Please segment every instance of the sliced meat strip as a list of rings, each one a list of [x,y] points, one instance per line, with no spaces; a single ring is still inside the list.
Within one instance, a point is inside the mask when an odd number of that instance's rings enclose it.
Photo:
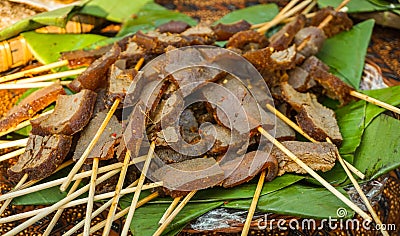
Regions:
[[[209,27],[204,25],[199,24],[195,26],[188,29],[180,34],[182,38],[184,38],[187,43],[188,47],[190,45],[209,45],[213,44],[216,40],[216,37],[213,30]]]
[[[101,160],[105,160],[113,158],[116,147],[121,140],[123,131],[122,126],[119,122],[115,116],[112,116],[104,131],[101,135],[97,143],[93,148],[88,157],[89,160],[94,158],[98,158]],[[77,143],[73,157],[73,161],[78,161],[90,143],[93,139],[96,133],[107,115],[107,111],[105,110],[98,113],[93,117],[85,128],[81,133],[80,137]]]
[[[191,109],[186,108],[182,113],[179,118],[179,122],[180,132],[182,137],[187,143],[191,143],[200,138],[199,134],[198,133],[198,129],[199,125],[194,113]]]
[[[31,133],[34,134],[43,136],[53,134],[57,134],[72,135],[80,131],[87,125],[89,121],[92,116],[93,110],[96,100],[97,94],[92,91],[84,89],[80,92],[76,94],[72,95],[60,95],[57,100],[54,112],[47,116],[41,119],[31,120],[32,129]]]
[[[347,13],[339,11],[338,13],[333,7],[330,6],[319,10],[316,14],[311,20],[310,25],[313,26],[317,26],[325,20],[325,18],[332,14],[333,18],[327,25],[323,27],[324,32],[327,37],[330,37],[343,31],[346,31],[352,28],[353,24],[352,20],[348,17]]]
[[[38,112],[42,110],[48,106],[52,103],[57,100],[58,96],[65,94],[65,90],[63,88],[60,84],[55,84],[38,90],[29,95],[21,101],[20,100],[19,104],[10,109],[4,117],[0,119],[0,132],[3,132],[11,128],[16,126],[23,121],[31,118]]]
[[[35,135],[30,135],[27,143],[26,150],[19,158],[17,163],[7,170],[11,181],[18,182],[24,174],[28,173],[28,180],[35,180],[42,179],[51,175],[54,171],[63,161],[69,152],[72,141],[72,136],[60,135],[43,136]]]
[[[249,44],[254,44],[258,45],[258,48],[263,48],[267,46],[268,42],[267,38],[263,35],[253,30],[248,30],[246,31],[242,31],[235,34],[231,37],[229,39],[226,46],[228,48],[236,48],[244,51]]]
[[[108,46],[104,46],[97,49],[89,50],[78,50],[66,52],[62,52],[61,55],[61,59],[64,60],[68,60],[69,66],[70,67],[72,68],[82,66],[88,66],[92,64],[95,60],[99,58],[105,54],[111,49],[112,45],[106,45]]]
[[[178,48],[180,47],[187,46],[188,42],[179,35],[177,34],[172,34],[162,33],[155,31],[150,31],[146,33],[141,32],[143,31],[138,31],[135,35],[134,39],[133,39],[139,46],[143,48],[149,53],[160,54],[164,53],[166,48],[169,46],[173,46]]]
[[[111,64],[107,96],[107,104],[113,104],[113,102],[117,99],[121,99],[119,100],[123,101],[128,90],[133,80],[137,74],[137,72],[134,68],[130,69],[126,69],[126,61],[124,60],[118,60],[117,62],[112,65]]]
[[[163,184],[165,193],[175,198],[176,197],[184,195],[188,192],[195,190],[199,190],[212,187],[217,185],[221,183],[224,179],[224,172],[213,158],[196,158],[194,159],[185,161],[168,165],[164,165],[153,173],[152,176],[159,181],[163,181]]]
[[[110,67],[118,58],[121,52],[121,49],[117,42],[115,43],[110,51],[109,51],[101,57],[94,61],[87,69],[68,85],[68,86],[72,91],[77,92],[81,91],[83,89],[88,89],[94,91],[98,90],[98,89],[106,87],[107,83],[107,73]]]
[[[277,159],[273,156],[269,155],[269,153],[261,150],[253,151],[245,154],[244,158],[238,158],[223,164],[221,166],[225,173],[225,178],[223,184],[223,188],[228,188],[236,186],[251,180],[258,174],[264,170],[268,169],[266,173],[266,181],[270,181],[274,179],[277,175],[278,171],[278,164]]]
[[[326,172],[333,168],[335,164],[336,159],[336,155],[338,155],[338,150],[335,145],[325,142],[317,143],[294,141],[287,141],[281,143],[301,160],[311,168],[316,171],[321,171]],[[273,147],[270,155],[274,157],[278,160],[279,165],[279,169],[278,176],[280,176],[287,172],[292,173],[306,174],[307,172],[298,165],[287,156],[281,150],[276,147]]]
[[[303,104],[308,104],[313,100],[317,100],[316,96],[314,94],[308,93],[300,93],[295,90],[292,86],[287,83],[282,83],[281,85],[281,89],[284,100],[296,111],[299,112]]]
[[[310,78],[315,81],[319,84],[324,88],[324,93],[329,97],[340,101],[341,105],[344,105],[351,101],[354,98],[349,94],[354,89],[344,82],[339,78],[328,71],[330,68],[317,58],[313,56],[310,57],[304,62],[302,67],[306,68],[309,74]]]
[[[273,48],[275,50],[280,51],[288,48],[291,44],[297,32],[304,27],[306,20],[305,16],[301,14],[300,14],[291,22],[282,27],[279,31],[270,37],[269,42],[270,42],[269,47]]]
[[[305,47],[300,50],[299,53],[300,53],[306,57],[308,57],[317,54],[322,47],[324,42],[327,38],[322,29],[312,26],[301,29],[295,36],[294,42],[296,45],[300,45],[305,40],[307,40],[306,43]]]
[[[160,158],[163,163],[168,164],[177,163],[195,158],[190,156],[184,155],[170,148],[166,147],[160,147],[162,148],[157,148],[155,151],[155,156],[159,158]]]
[[[244,20],[240,20],[240,21],[230,24],[225,24],[219,23],[211,28],[213,29],[213,30],[217,38],[217,41],[222,41],[227,40],[235,34],[239,32],[244,31],[250,30],[251,24],[248,22]]]
[[[183,32],[187,29],[190,28],[190,25],[185,22],[181,21],[176,21],[172,20],[172,21],[165,23],[157,27],[158,31],[161,33],[176,33],[178,34]]]
[[[288,82],[293,88],[300,92],[305,92],[316,85],[316,82],[310,77],[308,72],[299,66],[288,72],[289,77]]]
[[[246,52],[243,56],[259,70],[275,71],[276,70],[286,70],[294,68],[296,64],[296,54],[295,45],[291,46],[291,47],[281,51],[274,52],[272,47],[268,47],[254,51]]]

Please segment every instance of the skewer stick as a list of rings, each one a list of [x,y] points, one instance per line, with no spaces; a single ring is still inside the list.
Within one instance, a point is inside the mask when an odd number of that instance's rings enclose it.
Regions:
[[[82,155],[68,175],[66,181],[61,185],[60,190],[64,192],[69,185],[73,178],[82,166],[83,164],[86,160],[89,154],[96,144],[101,135],[106,127],[108,123],[118,106],[120,102],[120,99],[116,99],[113,104],[106,117],[99,128],[92,140]]]
[[[102,235],[104,236],[108,236],[111,229],[112,224],[115,214],[116,209],[118,204],[120,192],[122,188],[126,175],[128,167],[128,163],[130,159],[130,152],[131,151],[127,150],[124,160],[122,168],[117,185],[115,189],[115,193],[108,215],[107,214],[106,224]],[[134,68],[137,71],[139,71],[144,62],[144,58],[142,56],[137,63]]]
[[[22,122],[15,127],[14,127],[2,132],[0,132],[0,137],[15,131],[23,128],[29,125],[30,125],[30,120],[29,120]],[[33,118],[33,119],[36,118],[44,116],[50,114],[55,110],[53,109],[50,110],[45,112]]]
[[[58,221],[62,214],[64,210],[63,208],[59,209],[57,211],[50,222],[42,236],[49,236],[52,230]],[[73,185],[69,191],[67,196],[71,195],[74,192],[78,189],[79,185],[80,184],[82,179],[79,179],[75,181]]]
[[[115,190],[115,194],[112,200],[111,206],[109,212],[107,216],[105,228],[103,230],[103,236],[107,236],[109,233],[113,222],[119,199],[121,190],[125,179],[128,167],[128,163],[130,159],[130,153],[128,149],[127,151],[124,160],[121,172],[120,173],[119,179],[116,186]]]
[[[316,6],[317,2],[317,0],[313,0],[310,5],[309,5],[300,13],[305,15],[307,14]]]
[[[284,146],[261,127],[260,128],[259,126],[258,131],[271,142],[301,167],[309,174],[313,177],[320,183],[337,197],[344,203],[349,207],[359,214],[360,216],[366,220],[371,220],[371,217],[363,211],[360,208],[347,198],[319,175],[302,161],[294,154]]]
[[[16,84],[34,83],[46,81],[50,80],[63,78],[80,74],[86,70],[86,68],[81,68],[79,69],[72,70],[66,71],[64,71],[56,73],[48,74],[31,78],[17,80],[15,83]],[[7,84],[11,84],[13,83],[9,83]]]
[[[350,92],[350,96],[351,95],[360,99],[364,100],[368,102],[386,109],[396,113],[399,114],[400,114],[400,108],[398,108],[396,107],[381,101],[364,94],[358,92],[353,90],[353,91]]]
[[[0,149],[4,149],[14,147],[25,147],[27,143],[28,139],[29,138],[24,138],[26,139],[15,140],[2,143],[0,143]]]
[[[17,184],[14,188],[13,190],[17,190],[21,188],[21,187],[25,182],[28,178],[28,174],[24,174],[24,175]],[[0,214],[1,216],[11,202],[13,200],[11,199],[7,199],[3,204],[1,208],[0,209]]]
[[[185,197],[181,202],[164,222],[157,230],[153,235],[154,236],[160,236],[167,227],[173,220],[176,216],[183,208],[195,194],[197,191],[198,190],[193,190],[195,191],[192,191],[187,195]]]
[[[142,206],[146,203],[154,199],[159,196],[159,192],[155,192],[137,202],[136,208],[138,208]],[[90,233],[92,234],[106,225],[106,220],[105,220],[101,222],[100,222],[90,229]],[[125,208],[125,209],[116,214],[114,220],[120,219],[121,218],[128,213],[129,209],[130,208]]]
[[[72,81],[57,81],[53,82],[39,82],[35,83],[15,84],[17,83],[11,84],[7,83],[3,84],[0,84],[0,90],[15,89],[20,89],[37,88],[46,87],[54,84],[55,83],[59,83],[62,85],[67,85]]]
[[[252,219],[254,215],[259,198],[263,187],[266,174],[266,173],[265,169],[261,174],[251,203],[246,220],[242,231],[241,236],[247,236],[249,231]]]
[[[172,212],[178,204],[181,198],[182,197],[178,197],[174,198],[171,204],[167,209],[160,220],[159,221],[159,225],[162,225]]]
[[[64,61],[60,61],[45,65],[34,68],[27,70],[19,72],[1,77],[0,78],[0,83],[1,83],[17,79],[23,77],[27,75],[35,74],[50,70],[51,69],[60,67],[68,65],[68,60],[62,60]]]
[[[24,153],[25,151],[25,147],[23,148],[21,148],[17,150],[7,153],[1,156],[0,157],[0,162],[7,160],[20,155]]]
[[[113,203],[114,199],[115,198],[113,198],[109,200],[95,211],[93,213],[91,216],[92,220],[94,218],[106,209]],[[72,228],[63,235],[64,236],[71,235],[78,231],[83,225],[84,227],[85,220],[82,220]],[[130,188],[136,186],[138,182],[138,180],[135,181],[126,188]],[[107,219],[108,221],[108,218]],[[104,233],[104,230],[103,231]]]
[[[90,186],[88,198],[86,213],[85,219],[84,230],[84,234],[85,236],[89,236],[89,232],[91,220],[92,210],[93,212],[94,199],[96,183],[98,169],[99,159],[97,157],[93,159],[92,169],[92,173],[90,182]]]
[[[379,228],[380,228],[382,235],[387,236],[389,236],[388,232],[382,227],[382,223],[377,214],[371,205],[368,199],[361,188],[358,183],[353,176],[342,158],[340,155],[337,155],[337,157],[339,161],[355,188],[358,193],[363,201],[368,210],[372,216],[372,217],[376,223],[376,224],[380,226]],[[332,143],[332,141],[328,138],[327,137],[327,142]]]
[[[282,9],[274,18],[280,17],[281,16],[294,6],[299,0],[292,0],[283,8]],[[251,26],[251,29],[253,29],[261,27],[268,23],[269,22],[262,22],[264,23],[255,24]]]
[[[33,224],[51,213],[67,203],[81,195],[89,190],[90,185],[86,185],[65,198],[54,204],[45,211],[42,211],[38,214],[28,220],[24,222],[5,234],[3,235],[6,236],[10,236],[15,235]],[[102,176],[97,180],[96,184],[99,184],[114,175],[118,173],[120,170],[113,170]]]
[[[279,111],[269,104],[266,105],[266,106],[268,110],[275,114],[278,117],[287,124],[295,130],[302,135],[307,139],[314,143],[315,143],[319,142],[317,141],[311,137],[306,133],[296,124]],[[365,179],[365,175],[351,164],[345,160],[344,161],[349,169],[361,179]]]
[[[282,24],[283,23],[285,24],[290,22],[296,19],[296,16],[292,16],[294,17],[289,17],[289,18],[282,20]],[[317,14],[314,12],[306,14],[305,15],[306,18],[311,18],[315,16]]]
[[[0,218],[0,224],[2,224],[23,219],[34,216],[43,211],[46,211],[50,209],[50,207],[46,207],[44,208],[38,209],[18,214],[9,216],[8,217]],[[83,204],[86,204],[88,200],[87,196],[86,198],[82,198],[77,200],[74,200],[60,207],[61,208],[63,209],[72,207]],[[105,199],[112,198],[115,192],[113,192],[115,191],[101,194],[95,196],[95,201],[103,200]],[[158,182],[149,184],[143,186],[142,190],[145,190],[154,188],[162,186],[164,184],[161,182]],[[138,189],[135,187],[131,187],[133,188],[128,188],[121,191],[121,195],[123,195],[131,193],[136,191]]]
[[[126,220],[121,234],[122,236],[126,236],[128,233],[130,226],[136,207],[137,203],[139,199],[140,195],[146,176],[149,167],[151,162],[155,147],[155,142],[153,141],[150,146],[147,156],[147,158],[145,162],[139,178],[139,181],[137,186],[137,190],[136,190],[132,200]]]
[[[271,21],[266,23],[261,27],[258,30],[257,28],[257,32],[263,34],[267,31],[272,27],[278,24],[283,20],[287,18],[292,16],[312,2],[312,0],[304,0],[306,1],[302,1],[301,3],[294,7],[292,9],[285,13],[280,16],[276,17]]]
[[[333,16],[332,15],[328,15],[318,26],[318,28],[322,29],[323,28],[333,19]],[[340,5],[335,8],[335,11],[339,11],[351,1],[349,0],[345,0],[341,2]]]
[[[8,193],[1,195],[0,196],[0,201],[3,201],[10,198],[13,198],[35,192],[52,187],[62,184],[67,178],[68,177],[66,177],[51,181],[41,184],[35,186],[31,186],[36,183],[34,182],[29,181],[26,185],[24,183],[23,187],[26,189],[22,189],[18,191],[12,191]],[[110,165],[99,168],[98,173],[102,173],[117,169],[122,167],[122,163],[115,163]],[[80,173],[74,176],[73,180],[75,180],[85,178],[91,176],[91,171],[92,170],[81,173]],[[146,157],[147,156],[142,156],[132,160],[129,164],[130,165],[138,163],[145,161]]]

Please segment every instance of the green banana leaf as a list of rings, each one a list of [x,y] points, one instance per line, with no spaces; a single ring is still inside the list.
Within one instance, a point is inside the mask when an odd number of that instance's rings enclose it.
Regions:
[[[317,55],[322,61],[329,65],[333,73],[354,88],[358,90],[364,65],[365,58],[369,42],[374,24],[374,20],[368,20],[354,26],[350,31],[341,33],[333,37],[326,40],[323,47]]]
[[[0,40],[4,40],[12,37],[17,35],[22,32],[36,29],[46,25],[51,25],[55,26],[64,27],[69,19],[79,8],[79,6],[70,6],[58,9],[48,12],[44,12],[33,16],[28,18],[23,19],[12,25],[0,31]]]
[[[98,17],[107,19],[107,20],[116,22],[120,23],[124,21],[129,18],[134,17],[144,5],[149,2],[152,2],[152,0],[120,0],[116,1],[102,0],[91,0],[86,3],[80,11],[81,14],[86,14]]]
[[[153,2],[149,2],[143,6],[133,18],[128,18],[123,25],[120,31],[117,35],[117,37],[125,36],[126,35],[135,33],[139,30],[146,31],[154,29],[160,25],[168,22],[172,20],[179,21],[183,21],[187,23],[192,26],[197,24],[196,20],[182,13],[176,11],[172,11],[165,8]]]
[[[346,217],[351,218],[354,214],[353,210],[349,209],[345,204],[325,188],[320,188],[313,186],[309,186],[298,184],[293,185],[278,191],[263,196],[259,199],[256,210],[265,213],[273,213],[317,219],[326,219],[330,217],[336,218],[337,209],[342,208],[346,209],[348,213]],[[244,210],[248,210],[252,200],[240,200],[232,201],[224,205],[224,207]],[[344,189],[338,188],[340,192],[345,193]]]
[[[349,13],[371,12],[376,11],[389,10],[389,8],[385,6],[380,6],[372,3],[368,0],[354,0],[352,1],[351,1],[346,5],[348,9],[347,13]],[[330,6],[336,7],[343,1],[341,0],[318,0],[318,5],[321,9],[323,7]]]
[[[136,210],[130,228],[133,235],[138,235],[143,236],[152,235],[157,230],[158,226],[158,222],[163,215],[169,204],[146,204]],[[176,232],[177,229],[180,229],[192,220],[211,210],[220,206],[224,203],[221,201],[218,202],[204,203],[188,203],[165,230],[163,235],[176,235],[168,232]],[[130,202],[121,201],[120,204],[122,208],[130,207]]]
[[[60,57],[60,53],[64,51],[69,51],[81,49],[98,41],[107,38],[99,35],[87,34],[42,34],[34,32],[27,32],[22,34],[36,59],[42,63],[46,64],[57,61]]]
[[[262,5],[257,5],[233,11],[224,16],[220,19],[215,22],[214,25],[219,23],[228,24],[236,22],[241,20],[245,20],[252,24],[256,24],[270,21],[271,20],[279,13],[279,9],[277,5],[275,4],[260,4]]]
[[[354,165],[358,169],[365,174],[367,179],[374,179],[400,166],[399,158],[400,154],[400,133],[398,132],[400,129],[400,121],[387,115],[381,114],[380,116],[373,120],[369,126],[367,127],[363,136],[361,144],[357,151],[356,150]]]

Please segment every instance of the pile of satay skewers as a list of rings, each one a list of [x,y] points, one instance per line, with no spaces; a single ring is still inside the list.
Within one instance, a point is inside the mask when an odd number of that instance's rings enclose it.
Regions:
[[[319,104],[313,88],[319,87],[322,94],[339,101],[343,105],[356,98],[364,100],[398,113],[400,109],[359,93],[329,72],[329,67],[314,56],[322,46],[325,39],[352,27],[352,22],[341,9],[346,5],[346,0],[337,9],[327,8],[308,15],[316,2],[292,0],[271,22],[255,25],[242,21],[228,25],[221,24],[211,27],[203,25],[191,27],[182,22],[169,22],[150,32],[138,32],[110,46],[90,51],[64,52],[62,61],[43,67],[17,73],[0,78],[0,89],[41,88],[24,99],[0,120],[0,136],[5,135],[28,125],[32,126],[31,135],[25,139],[1,143],[0,148],[23,147],[0,157],[0,162],[18,156],[18,162],[8,170],[9,178],[17,184],[13,190],[0,196],[0,201],[5,201],[0,210],[0,215],[11,202],[13,198],[58,185],[63,192],[75,181],[65,198],[52,206],[0,219],[0,223],[30,218],[4,235],[15,235],[49,214],[57,212],[43,235],[49,235],[65,208],[87,203],[86,219],[76,225],[64,235],[72,235],[83,227],[83,235],[88,235],[103,228],[103,235],[108,235],[113,221],[127,215],[122,235],[127,235],[135,209],[162,194],[171,195],[174,199],[162,218],[154,235],[160,235],[196,193],[200,189],[219,185],[229,188],[248,181],[261,174],[242,234],[247,235],[263,184],[286,172],[308,173],[363,218],[371,220],[370,216],[314,171],[329,171],[338,159],[366,205],[376,224],[382,223],[352,174],[364,179],[363,174],[340,157],[337,147],[341,145],[342,139],[333,111]],[[140,69],[149,65],[157,56],[194,45],[210,45],[223,40],[228,40],[225,48],[244,57],[256,68],[271,91],[271,98],[262,90],[264,104],[248,97],[247,90],[257,92],[257,84],[242,84],[229,74],[214,69],[192,68],[171,74],[175,57],[150,69],[155,73],[139,80],[143,74]],[[206,102],[194,103],[181,111],[180,86],[196,82],[217,84],[233,93],[235,99],[223,96],[213,86],[199,91],[206,100],[222,101],[223,106],[230,107],[238,97],[242,108],[250,110],[262,107],[260,116],[252,115],[249,127],[241,127],[241,119],[230,125],[220,108]],[[187,188],[187,181],[178,186],[174,181],[178,176],[167,168],[193,171],[193,166],[203,170],[210,168],[209,174],[190,181],[193,189]],[[179,133],[185,142],[178,145],[185,151],[212,143],[208,150],[200,155],[192,155],[172,149],[169,142]],[[249,145],[245,150],[235,150],[241,158],[221,160],[228,149],[241,146],[230,138],[245,133]],[[25,79],[19,78],[65,65],[86,65],[89,67]],[[34,186],[38,181],[71,164],[75,164],[67,177]],[[134,193],[130,208],[117,212],[118,199],[127,193]],[[290,22],[268,40],[264,34],[271,27],[283,21]],[[91,227],[91,219],[109,207],[109,212],[106,221]],[[276,109],[277,104],[296,114],[297,124]],[[178,131],[171,126],[165,128],[161,123],[168,124],[180,116],[184,117],[178,125]],[[74,81],[46,82],[71,75],[79,75]],[[154,189],[154,193],[139,201],[141,190]],[[295,141],[295,130],[312,142]],[[94,201],[110,199],[99,208],[93,212]],[[254,151],[263,139],[267,142],[266,149]],[[84,187],[78,188],[82,180],[90,176],[90,181]],[[211,58],[203,55],[202,60],[218,61],[218,54]],[[55,109],[36,115],[55,102]],[[66,96],[63,84],[76,93]],[[276,123],[272,122],[269,113],[278,116]],[[256,168],[248,171],[250,163],[257,163]],[[74,200],[87,191],[88,197]],[[132,87],[136,88],[133,96],[128,92]],[[157,157],[164,165],[153,163]],[[115,186],[114,192],[103,186]],[[141,166],[140,170],[130,167],[134,165]],[[389,234],[381,227],[383,235]],[[67,156],[73,159],[64,162]],[[167,75],[160,80],[161,73]],[[142,145],[146,139],[150,142]]]

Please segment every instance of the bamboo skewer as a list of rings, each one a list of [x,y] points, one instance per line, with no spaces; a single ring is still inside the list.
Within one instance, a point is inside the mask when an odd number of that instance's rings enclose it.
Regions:
[[[100,207],[94,211],[92,215],[91,216],[92,219],[98,215],[106,209],[112,204],[113,200],[114,199],[111,199],[108,201]],[[85,221],[86,220],[82,220],[72,228],[64,234],[62,235],[65,236],[71,235],[75,233],[84,225]],[[138,180],[135,181],[126,188],[130,188],[136,186],[138,182]],[[108,221],[108,218],[107,219]],[[104,230],[103,231],[104,233]]]
[[[50,80],[63,78],[80,74],[86,70],[86,68],[82,68],[73,70],[58,72],[59,73],[48,74],[40,76],[25,79],[21,79],[14,82],[8,83],[6,84],[19,84],[34,83],[46,81]]]
[[[354,187],[360,196],[375,222],[381,227],[379,227],[383,236],[389,236],[388,232],[382,227],[382,223],[377,214],[370,203],[368,199],[361,188],[358,183],[353,176],[342,158],[340,155],[337,155],[337,157],[340,163],[348,176]],[[327,142],[332,143],[332,141],[328,138],[327,137]]]
[[[0,196],[0,201],[3,201],[10,198],[13,198],[31,193],[59,185],[63,183],[68,178],[66,177],[51,181],[31,187],[35,182],[29,182],[25,185],[24,183],[23,187],[25,188],[18,191],[11,192],[1,195]],[[122,167],[122,163],[116,163],[110,165],[99,168],[98,173],[103,173],[120,168]],[[73,180],[75,180],[85,178],[91,176],[91,171],[92,170],[81,173],[80,173],[74,176]],[[145,161],[146,157],[147,156],[142,156],[132,160],[129,164],[130,165],[139,163]]]
[[[15,127],[14,127],[2,132],[0,132],[0,137],[15,131],[23,128],[29,125],[30,125],[30,120],[29,120],[22,122]],[[33,119],[36,118],[44,116],[50,114],[55,110],[53,109],[50,110],[45,112],[44,112],[41,114],[33,118]]]
[[[22,213],[2,218],[0,218],[0,224],[6,223],[10,222],[24,219],[35,215],[43,211],[46,211],[50,209],[50,207],[46,207],[44,208],[38,209],[27,212]],[[62,209],[72,207],[83,204],[86,204],[88,200],[87,196],[86,198],[82,198],[77,200],[74,200],[60,207]],[[115,193],[115,191],[101,194],[95,196],[95,201],[103,200],[105,199],[112,198]],[[153,183],[145,185],[144,185],[142,189],[145,190],[154,188],[162,186],[164,184],[161,182],[155,182],[157,183]],[[136,186],[131,188],[124,189],[121,191],[121,195],[125,195],[136,191],[137,190]]]
[[[309,174],[313,177],[326,188],[337,197],[344,203],[349,207],[359,214],[363,219],[367,220],[371,220],[371,217],[363,211],[360,208],[347,198],[340,192],[336,189],[313,170],[302,161],[294,154],[284,146],[261,127],[260,128],[259,126],[258,131],[272,143],[288,156],[289,158],[295,162]]]
[[[62,60],[64,61],[59,61],[49,64],[38,67],[23,71],[8,75],[1,77],[0,78],[0,83],[1,83],[14,80],[25,76],[28,75],[35,74],[50,70],[51,69],[60,67],[68,65],[68,60]]]
[[[280,17],[295,5],[299,0],[292,0],[283,8],[282,9],[274,18]],[[251,29],[254,29],[259,28],[265,25],[266,24],[268,24],[268,22],[264,22],[264,23],[255,24],[251,26]]]
[[[183,208],[195,194],[197,191],[198,190],[193,190],[195,191],[192,191],[187,195],[185,197],[181,202],[169,216],[169,218],[168,216],[162,225],[161,225],[153,235],[154,236],[160,236],[167,227],[173,220],[176,216]]]
[[[268,110],[275,114],[275,115],[291,127],[306,138],[307,139],[314,143],[315,143],[319,142],[317,141],[311,137],[306,133],[296,124],[279,111],[269,104],[266,105],[266,106]],[[365,179],[365,175],[351,164],[345,160],[344,161],[349,169],[361,179]]]
[[[134,194],[129,210],[121,235],[126,236],[128,233],[130,226],[136,207],[137,203],[139,199],[142,188],[143,185],[146,177],[147,172],[151,162],[155,147],[155,142],[153,141],[150,145],[149,152],[148,150],[147,158],[145,162],[139,178],[139,183],[138,181],[137,189]]]
[[[170,205],[165,212],[162,217],[159,221],[159,225],[162,225],[165,221],[170,215],[173,211],[177,205],[178,205],[181,198],[182,197],[177,197],[175,198],[174,198]]]
[[[24,222],[5,234],[4,236],[11,236],[16,234],[20,232],[36,222],[46,216],[50,214],[62,206],[89,190],[90,185],[86,185],[86,186],[76,191],[58,202],[54,204],[45,211],[43,211],[28,220]],[[102,176],[98,179],[96,183],[99,184],[119,172],[121,170],[113,170]]]
[[[28,139],[29,138],[24,138],[26,139],[15,140],[3,143],[0,143],[0,149],[4,149],[14,147],[25,147],[27,143]]]
[[[351,95],[360,99],[381,107],[396,113],[399,114],[400,114],[400,108],[398,108],[396,107],[369,96],[358,92],[354,90],[350,92],[350,96]]]
[[[61,185],[60,190],[64,192],[69,185],[73,178],[82,166],[83,164],[86,160],[89,154],[96,144],[101,135],[106,127],[108,123],[115,111],[117,109],[120,102],[120,99],[116,99],[113,104],[106,117],[104,120],[93,138],[79,160],[78,160],[73,168],[68,175],[66,181]]]
[[[29,174],[24,174],[24,175],[13,189],[14,191],[20,189],[23,184],[25,183],[29,176],[27,175]],[[11,199],[7,199],[3,204],[1,208],[0,209],[0,214],[1,216],[11,202],[13,200]]]
[[[159,196],[159,192],[155,192],[137,202],[136,208],[138,208],[142,206],[146,203],[154,199]],[[100,229],[105,226],[106,222],[106,220],[104,220],[96,225],[90,229],[90,233],[92,234]],[[116,214],[114,220],[120,219],[121,218],[128,213],[129,209],[130,208],[125,208],[125,209]]]
[[[57,81],[53,82],[41,82],[33,83],[17,84],[15,83],[11,84],[5,83],[7,84],[0,84],[0,90],[13,89],[23,89],[36,88],[47,87],[54,84],[55,83],[59,83],[62,85],[67,85],[72,82],[70,81]]]
[[[127,151],[124,160],[121,172],[120,173],[119,179],[116,186],[115,190],[115,194],[112,200],[111,206],[108,215],[107,214],[106,224],[103,230],[103,234],[104,236],[108,235],[112,225],[117,207],[120,195],[120,192],[122,188],[126,175],[128,167],[128,163],[130,159],[130,153],[128,149]]]
[[[271,21],[266,23],[256,31],[260,33],[263,34],[264,34],[272,27],[278,24],[285,19],[290,17],[292,16],[304,8],[312,2],[312,0],[305,0],[285,13],[281,15],[276,17]]]
[[[93,207],[94,203],[94,199],[96,183],[98,169],[99,161],[99,157],[98,159],[97,157],[93,159],[92,169],[92,173],[91,177],[90,184],[88,199],[86,212],[84,228],[84,234],[85,236],[89,236],[89,232],[92,216]]]
[[[56,213],[53,217],[42,236],[49,236],[52,230],[61,216],[64,210],[63,208],[59,209],[58,209]],[[73,185],[69,191],[67,196],[71,195],[71,194],[77,190],[80,184],[82,179],[79,179],[75,181]]]
[[[249,231],[252,219],[254,215],[259,198],[264,184],[266,173],[265,169],[261,174],[251,203],[246,220],[244,226],[242,230],[241,236],[247,236]]]
[[[7,153],[1,156],[0,157],[0,162],[13,158],[22,154],[25,152],[25,147],[23,148],[21,148],[17,150]]]

